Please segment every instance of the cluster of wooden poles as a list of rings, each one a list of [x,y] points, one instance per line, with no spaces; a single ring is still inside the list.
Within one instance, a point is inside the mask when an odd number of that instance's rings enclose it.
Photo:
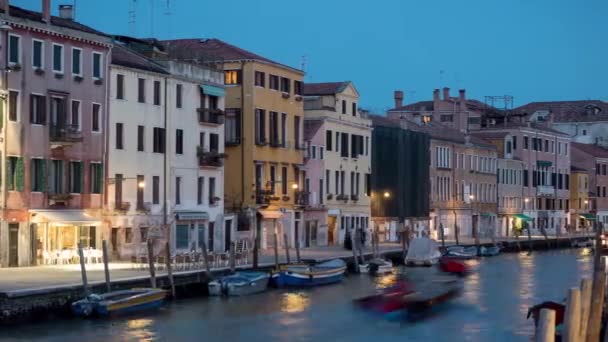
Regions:
[[[597,342],[602,340],[601,331],[604,305],[605,301],[606,277],[606,267],[605,263],[601,257],[601,229],[596,229],[596,246],[595,251],[593,280],[589,278],[583,278],[579,287],[570,288],[567,296],[566,309],[564,315],[563,330],[561,334],[561,340],[564,342]],[[554,310],[545,308],[540,310],[540,316],[535,336],[537,342],[555,342],[555,332],[556,314]],[[606,329],[605,336],[603,336],[603,341],[608,341],[608,329]]]

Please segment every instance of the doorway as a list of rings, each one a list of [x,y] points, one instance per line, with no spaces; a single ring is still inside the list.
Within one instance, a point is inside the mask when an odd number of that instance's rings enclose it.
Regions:
[[[111,250],[114,255],[116,255],[118,251],[118,244],[119,228],[117,227],[113,227],[111,230]]]
[[[328,216],[328,245],[335,245],[336,243],[336,216]]]
[[[232,220],[226,220],[225,223],[225,235],[224,233],[225,241],[225,251],[229,251],[231,247],[232,238],[231,237]]]
[[[9,223],[9,252],[8,267],[19,267],[19,258],[18,256],[19,252],[18,248],[19,230],[19,223]]]

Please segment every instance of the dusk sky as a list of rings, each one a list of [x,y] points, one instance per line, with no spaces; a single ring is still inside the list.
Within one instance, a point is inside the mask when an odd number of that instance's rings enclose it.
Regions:
[[[170,38],[215,37],[282,63],[300,68],[305,55],[306,82],[353,80],[361,95],[361,105],[378,112],[393,106],[392,94],[395,89],[405,90],[405,103],[432,98],[432,89],[447,86],[453,89],[466,88],[468,97],[483,100],[485,95],[513,95],[517,106],[532,101],[590,99],[606,99],[608,21],[604,18],[608,10],[608,2],[600,0],[472,0],[464,1],[442,0],[437,1],[387,0],[368,1],[358,0],[310,0],[306,1],[256,0],[211,1],[207,0],[137,0],[135,25],[129,23],[130,0],[66,0],[52,2],[55,13],[59,4],[77,2],[77,20],[106,32],[146,37]],[[40,10],[41,0],[10,0],[14,5]],[[168,1],[171,14],[166,16]]]

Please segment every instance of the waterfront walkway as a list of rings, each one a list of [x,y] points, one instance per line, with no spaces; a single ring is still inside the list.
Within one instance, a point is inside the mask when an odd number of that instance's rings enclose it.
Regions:
[[[81,280],[80,265],[76,264],[60,265],[12,268],[0,268],[0,295],[5,295],[11,297],[45,292],[60,288],[78,287],[82,285]],[[329,247],[318,247],[301,249],[300,254],[301,259],[325,260],[335,258],[344,258],[352,256],[352,251],[347,250],[340,246],[333,246]],[[132,263],[110,263],[110,274],[112,282],[128,281],[150,277],[148,270],[136,269]],[[104,272],[102,264],[87,265],[87,277],[90,284],[104,283]],[[260,261],[260,266],[270,266],[274,264],[274,250],[266,250],[261,252]],[[401,251],[401,245],[397,243],[381,243],[379,252],[384,253]],[[285,249],[280,249],[279,254],[280,263],[286,262]],[[460,244],[474,244],[473,240],[469,238],[460,240]],[[292,262],[297,258],[295,249],[290,249],[290,255]],[[528,237],[520,237],[523,249]],[[195,270],[175,271],[174,274],[187,273]],[[365,254],[371,254],[371,247],[365,247]],[[238,268],[250,268],[252,264],[247,265],[239,265]],[[541,236],[532,236],[533,240],[543,240]],[[158,271],[157,276],[165,276],[165,271]],[[489,243],[490,239],[482,239],[480,243]],[[499,239],[497,241],[513,241],[516,239]],[[454,241],[446,240],[446,244],[454,244]],[[560,238],[571,238],[571,236],[564,236]]]

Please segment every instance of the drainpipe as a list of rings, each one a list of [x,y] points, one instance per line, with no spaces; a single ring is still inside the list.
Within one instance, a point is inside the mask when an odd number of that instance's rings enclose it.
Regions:
[[[1,162],[0,167],[0,173],[3,181],[1,182],[2,192],[2,210],[3,218],[6,213],[7,203],[6,169],[8,134],[7,136],[8,131],[7,127],[8,123],[8,67],[9,53],[8,44],[9,46],[8,37],[8,29],[4,28],[4,46],[1,47],[4,49],[4,60],[5,62],[3,66],[3,87],[5,92],[5,96],[2,100],[4,105],[2,109],[3,113],[2,123],[3,127],[2,129],[3,133],[3,148],[2,155],[0,159]],[[5,266],[8,266],[8,259],[4,266],[2,262],[4,256],[0,253],[0,267]],[[1,25],[3,26],[7,25],[6,22]],[[4,13],[8,16],[8,12]],[[7,223],[0,223],[3,225]],[[0,231],[2,230],[0,226]]]
[[[110,92],[111,72],[110,68],[111,62],[111,54],[112,46],[106,53],[106,80],[105,85],[106,89],[105,104],[105,114],[103,117],[104,122],[103,123],[104,130],[103,135],[102,152],[102,156],[104,172],[104,190],[102,196],[102,201],[103,205],[107,205],[108,201],[108,194],[107,187],[108,189],[109,167],[109,136],[110,117],[111,113],[110,108]]]
[[[245,164],[244,166],[245,161],[244,140],[244,121],[245,101],[245,97],[244,84],[241,84],[241,97],[240,130],[240,134],[241,160],[241,204],[240,206],[242,210],[245,200],[245,179],[244,174]],[[241,61],[241,82],[244,83],[242,79],[243,79],[244,68],[245,66],[245,61]]]
[[[169,248],[171,248],[170,240],[171,236],[171,230],[168,226],[167,190],[168,189],[167,168],[167,154],[169,153],[167,148],[168,140],[167,136],[168,136],[167,126],[168,118],[167,111],[168,113],[168,106],[167,102],[168,96],[167,90],[168,82],[168,77],[164,75],[164,103],[163,110],[164,120],[163,127],[165,130],[165,142],[163,158],[163,189],[164,187],[163,196],[163,225],[167,230],[167,241],[169,244]]]

